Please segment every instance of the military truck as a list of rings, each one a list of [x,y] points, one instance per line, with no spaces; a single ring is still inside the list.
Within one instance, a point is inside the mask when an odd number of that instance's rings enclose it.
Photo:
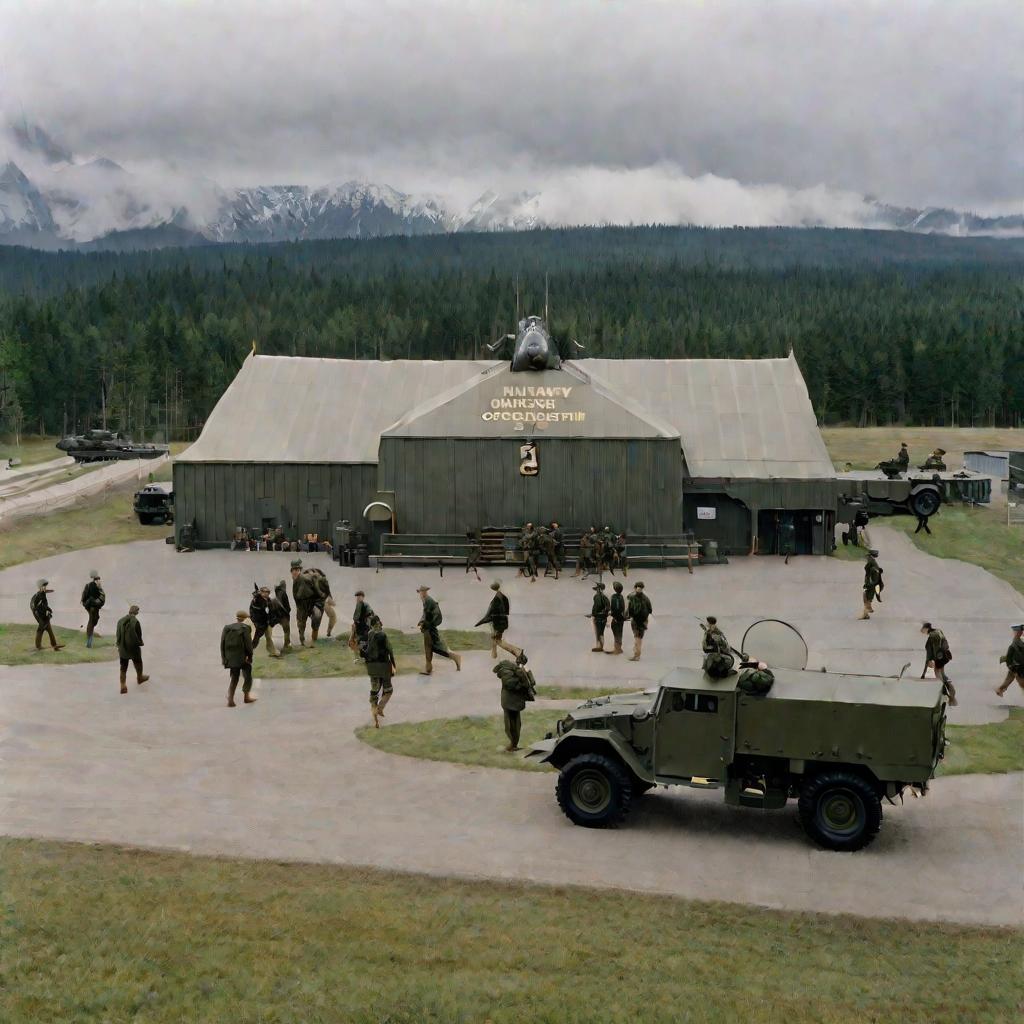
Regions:
[[[739,672],[718,680],[697,669],[676,668],[655,690],[594,698],[584,703],[558,723],[557,733],[534,745],[526,755],[559,769],[555,795],[562,810],[574,824],[589,827],[617,827],[626,817],[634,800],[657,785],[723,790],[725,803],[748,808],[779,809],[795,798],[806,835],[827,850],[854,851],[871,843],[882,826],[882,799],[894,800],[910,787],[924,794],[944,753],[946,708],[940,681],[811,672],[798,667],[780,667],[772,665],[774,680],[766,693],[744,692]],[[743,650],[757,650],[748,629]]]
[[[160,525],[173,522],[173,491],[159,484],[148,484],[133,496],[133,510],[137,516],[139,523],[143,525]]]

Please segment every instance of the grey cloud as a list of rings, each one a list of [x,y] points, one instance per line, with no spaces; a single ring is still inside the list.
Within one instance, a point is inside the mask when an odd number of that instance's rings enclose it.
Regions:
[[[541,188],[569,203],[575,183],[589,207],[602,203],[600,185],[662,191],[669,206],[697,204],[772,220],[779,187],[805,204],[827,195],[844,210],[848,193],[870,193],[895,203],[1000,209],[1024,199],[1024,87],[1018,54],[1024,50],[1024,19],[1018,2],[904,3],[721,0],[715,3],[360,3],[242,2],[198,3],[11,3],[0,4],[5,29],[0,42],[0,103],[37,119],[78,152],[104,154],[123,163],[157,164],[231,185],[289,181],[315,183],[360,175],[408,189],[479,191],[484,186]],[[643,192],[632,208],[658,205]]]

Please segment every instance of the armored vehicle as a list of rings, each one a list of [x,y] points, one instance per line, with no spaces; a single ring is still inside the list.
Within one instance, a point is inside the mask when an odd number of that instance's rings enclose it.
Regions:
[[[557,733],[534,745],[527,755],[559,769],[555,795],[565,815],[576,824],[589,827],[613,827],[624,821],[633,800],[657,785],[723,790],[726,803],[749,808],[778,809],[797,799],[800,820],[809,837],[826,849],[852,851],[870,844],[881,827],[883,798],[892,801],[910,787],[924,794],[945,750],[945,703],[940,682],[805,671],[792,656],[779,656],[771,668],[774,678],[766,692],[747,692],[742,672],[718,680],[699,670],[680,668],[669,674],[654,691],[592,698],[558,723]],[[744,649],[757,649],[756,635],[781,630],[758,622],[744,638]]]
[[[133,501],[133,510],[137,515],[139,523],[143,525],[173,523],[173,491],[158,484],[150,484],[135,493]]]
[[[56,446],[80,463],[134,459],[152,459],[167,454],[169,450],[168,445],[140,444],[134,443],[131,438],[119,432],[96,429],[87,431],[82,435],[73,435],[62,438]]]

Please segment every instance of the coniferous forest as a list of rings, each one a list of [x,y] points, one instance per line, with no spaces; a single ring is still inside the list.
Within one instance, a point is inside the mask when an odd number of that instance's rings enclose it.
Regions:
[[[900,233],[811,229],[704,229],[651,227],[304,242],[257,246],[216,246],[147,252],[50,253],[0,247],[0,432],[54,433],[103,425],[149,439],[162,435],[191,439],[253,346],[261,353],[327,357],[436,359],[488,357],[485,344],[514,328],[517,305],[523,314],[543,312],[547,280],[552,331],[565,356],[576,355],[572,338],[600,357],[752,357],[796,355],[822,423],[1021,426],[1024,415],[1024,239],[961,239]]]

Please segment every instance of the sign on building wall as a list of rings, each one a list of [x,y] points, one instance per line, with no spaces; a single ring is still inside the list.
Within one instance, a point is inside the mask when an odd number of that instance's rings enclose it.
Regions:
[[[539,472],[539,466],[537,448],[533,441],[520,446],[520,474],[524,476],[536,476]]]
[[[543,428],[553,423],[580,423],[586,419],[585,411],[575,407],[576,399],[572,398],[573,386],[514,385],[503,386],[501,395],[489,399],[488,408],[480,414],[485,422],[512,424],[514,430],[524,430],[527,423]]]
[[[697,520],[716,520],[717,516],[717,509],[713,507],[703,507],[697,506]]]

